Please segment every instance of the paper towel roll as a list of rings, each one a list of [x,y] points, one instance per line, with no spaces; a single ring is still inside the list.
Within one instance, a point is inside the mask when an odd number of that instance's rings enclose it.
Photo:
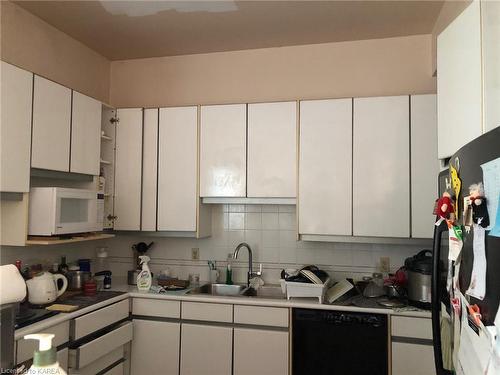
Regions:
[[[0,266],[0,305],[11,303],[19,302],[23,300],[26,296],[26,284],[24,280],[16,266],[11,264]]]

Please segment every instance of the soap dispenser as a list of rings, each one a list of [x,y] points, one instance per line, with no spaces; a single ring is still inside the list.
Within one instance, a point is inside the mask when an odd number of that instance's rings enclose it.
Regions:
[[[140,255],[142,256],[139,256],[141,266],[142,264],[142,269],[137,277],[137,287],[139,291],[141,291],[146,292],[150,290],[152,283],[152,277],[151,272],[149,268],[148,263],[151,259],[149,257],[145,255]]]
[[[41,333],[39,334],[31,334],[24,336],[24,339],[32,339],[39,340],[39,349],[34,351],[33,364],[28,371],[27,374],[34,375],[50,374],[55,375],[66,375],[67,373],[58,365],[56,348],[52,347],[52,339],[56,336],[53,334],[47,334]]]

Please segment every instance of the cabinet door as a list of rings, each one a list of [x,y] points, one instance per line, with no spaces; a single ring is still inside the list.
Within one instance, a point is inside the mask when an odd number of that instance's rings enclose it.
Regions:
[[[70,148],[71,106],[71,90],[63,86],[56,83],[35,75],[34,80],[33,109],[32,144],[31,167],[36,168],[69,172]]]
[[[300,147],[299,176],[299,233],[304,234],[333,235],[352,235],[352,99],[339,99],[335,100],[300,101]]]
[[[142,189],[142,212],[141,231],[156,231],[157,225],[157,197],[158,155],[158,109],[145,109],[144,112],[143,152]]]
[[[167,231],[196,231],[197,189],[197,151],[198,147],[197,124],[197,106],[189,107],[167,108],[160,109],[159,137],[158,198],[158,230]]]
[[[482,48],[483,76],[483,83],[484,131],[486,132],[500,126],[500,71],[499,67],[500,55],[500,2],[496,1],[481,1]]]
[[[297,153],[297,123],[296,119],[297,109],[297,102],[282,102],[278,103],[248,104],[248,156],[247,167],[248,183],[247,197],[296,197]]]
[[[67,372],[68,370],[68,348],[65,348],[58,351],[57,352],[57,360],[59,364],[59,365],[63,370]]]
[[[482,134],[482,94],[480,8],[480,1],[474,1],[437,37],[437,67],[438,119],[438,153],[440,159],[449,157],[463,146]]]
[[[392,97],[362,98],[354,99],[353,160],[353,235],[358,236],[409,237],[410,223],[410,197],[409,190],[410,186],[409,137],[409,96],[396,96]]]
[[[140,230],[141,212],[141,187],[142,165],[142,109],[118,109],[117,114],[119,122],[116,128],[116,150],[114,214],[116,218],[114,226],[114,230]]]
[[[392,342],[392,375],[436,375],[435,368],[433,350],[433,345],[426,345],[398,342]]]
[[[176,322],[155,321],[147,320],[133,319],[134,329],[131,353],[131,375],[149,374],[178,375],[179,371],[180,323]]]
[[[437,153],[437,110],[436,95],[432,94],[430,95],[421,95],[411,96],[411,200],[411,236],[415,238],[432,238],[434,225],[435,217],[432,213],[433,208],[433,204],[438,195],[437,178],[439,171],[439,163]]]
[[[0,145],[0,161],[1,165],[0,186],[0,192],[29,192],[30,160],[31,136],[32,92],[33,84],[33,74],[1,61],[1,117],[0,130],[1,134]]]
[[[93,175],[99,175],[100,159],[101,131],[102,103],[94,99],[73,90],[72,111],[71,140],[71,148],[70,171],[72,172]]]
[[[246,197],[246,104],[241,104],[231,105],[201,106],[200,153],[200,197]]]
[[[289,371],[289,337],[288,332],[257,329],[241,328],[234,328],[234,375],[252,375],[256,374],[267,375],[287,375]]]
[[[180,375],[231,375],[232,371],[232,340],[233,332],[231,327],[190,324],[181,324],[181,352]]]

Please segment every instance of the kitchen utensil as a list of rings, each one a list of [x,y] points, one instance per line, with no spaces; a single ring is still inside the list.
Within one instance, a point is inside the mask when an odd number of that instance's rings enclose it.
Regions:
[[[395,284],[386,284],[388,285],[384,285],[384,291],[386,295],[390,298],[402,298],[404,297],[406,293],[404,288]]]
[[[47,307],[46,306],[46,310],[51,311],[63,312],[66,313],[74,311],[78,309],[80,307],[77,305],[72,305],[58,304],[54,304]]]
[[[36,275],[31,279],[27,280],[26,284],[28,288],[28,300],[31,304],[40,305],[54,302],[57,298],[65,292],[68,286],[68,281],[66,277],[60,274],[52,274],[47,272],[43,272]],[[57,280],[62,280],[63,283],[61,288],[59,289],[57,284]]]
[[[400,300],[396,299],[382,298],[378,300],[377,303],[382,306],[392,308],[401,308],[406,306],[406,304]]]
[[[112,278],[111,280],[112,272],[108,270],[104,270],[96,273],[95,276],[100,278],[103,277],[103,281],[102,279],[104,289],[110,289],[112,280]]]
[[[73,291],[78,290],[82,290],[83,288],[84,283],[89,280],[91,276],[91,272],[79,271],[81,270],[76,271],[70,270],[72,271],[68,271],[66,275],[68,279],[68,289]]]
[[[140,272],[140,270],[136,270],[129,270],[127,274],[127,279],[128,285],[137,285],[137,278]]]
[[[410,303],[419,307],[430,307],[431,299],[431,284],[432,262],[432,252],[429,250],[422,250],[416,255],[405,260],[405,265],[408,277],[407,290]]]
[[[366,285],[366,286],[363,291],[363,296],[369,298],[374,298],[379,297],[384,295],[384,291],[383,286],[381,286],[377,280],[373,279]]]

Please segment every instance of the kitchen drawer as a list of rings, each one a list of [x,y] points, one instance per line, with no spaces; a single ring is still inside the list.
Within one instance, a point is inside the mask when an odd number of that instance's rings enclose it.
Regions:
[[[123,375],[124,373],[124,364],[125,363],[121,362],[107,371],[102,374],[103,375]]]
[[[121,346],[106,354],[87,366],[79,369],[71,369],[70,367],[69,374],[72,375],[72,374],[79,375],[94,375],[100,372],[109,367],[118,361],[124,358],[125,355],[124,346]]]
[[[233,311],[233,306],[228,304],[205,303],[193,302],[182,302],[182,319],[205,321],[223,322],[232,323],[233,319],[232,313]]]
[[[127,322],[115,329],[75,349],[70,349],[70,367],[76,369],[87,366],[104,355],[132,340],[133,334],[133,326],[132,322]]]
[[[45,329],[38,333],[50,333],[55,335],[52,342],[52,346],[56,347],[65,343],[69,341],[69,321],[67,321]],[[17,349],[16,364],[19,364],[32,358],[34,350],[38,348],[38,340],[29,340],[21,339],[17,341]]]
[[[176,318],[180,318],[180,301],[172,301],[152,299],[134,298],[132,304],[132,315],[151,316],[155,317]]]
[[[57,352],[57,360],[59,364],[59,366],[65,370],[67,373],[68,369],[68,349],[67,347],[58,351]]]
[[[121,320],[128,318],[129,314],[129,299],[124,300],[108,306],[74,319],[72,322],[71,336],[72,340],[77,340],[100,329],[104,328]]]
[[[434,360],[433,347],[432,345],[426,345],[396,342],[392,342],[392,375],[436,375]]]
[[[418,318],[397,316],[393,316],[391,319],[391,332],[392,336],[413,338],[426,339],[432,340],[432,330],[431,319],[423,318]]]
[[[289,326],[289,312],[288,308],[263,307],[259,306],[254,306],[234,305],[234,323],[268,326],[287,327]]]

